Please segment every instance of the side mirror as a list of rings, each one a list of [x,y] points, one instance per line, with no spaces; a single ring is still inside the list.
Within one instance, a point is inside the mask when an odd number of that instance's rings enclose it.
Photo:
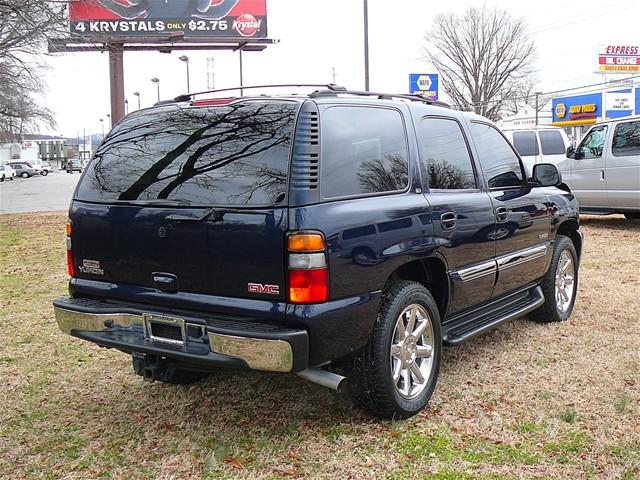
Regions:
[[[557,186],[562,183],[562,178],[561,174],[557,168],[556,165],[547,163],[541,163],[533,166],[532,176],[531,181],[540,186],[544,187]]]
[[[571,145],[567,148],[566,153],[566,157],[571,158],[573,158],[574,154],[575,154],[576,150],[573,145]]]

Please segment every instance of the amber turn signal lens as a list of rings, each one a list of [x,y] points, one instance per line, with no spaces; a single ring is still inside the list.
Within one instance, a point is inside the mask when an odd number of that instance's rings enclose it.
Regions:
[[[66,224],[66,235],[71,237],[73,228],[72,229],[72,224],[69,220]]]
[[[324,250],[325,246],[324,238],[321,234],[313,233],[298,233],[288,236],[288,250],[292,252],[303,252]]]

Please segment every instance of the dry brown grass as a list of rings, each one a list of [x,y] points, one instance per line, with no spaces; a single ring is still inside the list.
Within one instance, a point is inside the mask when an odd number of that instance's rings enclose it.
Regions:
[[[464,345],[446,350],[439,384],[428,409],[415,418],[401,423],[380,422],[357,411],[344,397],[291,376],[250,373],[220,373],[191,388],[145,383],[131,372],[130,359],[120,353],[99,348],[57,332],[50,301],[66,291],[62,213],[0,216],[0,478],[288,478],[292,477],[335,478],[640,478],[640,225],[617,217],[584,219],[587,242],[576,309],[571,319],[564,324],[540,325],[524,320],[512,322]]]

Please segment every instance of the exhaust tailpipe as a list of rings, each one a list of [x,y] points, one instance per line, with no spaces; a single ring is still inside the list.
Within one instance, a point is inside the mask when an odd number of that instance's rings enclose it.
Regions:
[[[311,382],[337,391],[341,391],[346,383],[347,378],[341,375],[317,368],[309,368],[295,374],[300,377]]]

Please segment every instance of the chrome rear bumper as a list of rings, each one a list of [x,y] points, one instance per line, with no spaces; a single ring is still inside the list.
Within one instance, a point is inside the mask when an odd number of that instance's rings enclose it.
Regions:
[[[237,321],[227,324],[221,319],[206,321],[199,317],[177,314],[184,322],[182,332],[201,332],[193,338],[186,333],[182,341],[162,339],[150,334],[145,318],[149,316],[163,316],[165,312],[145,312],[136,307],[123,305],[122,311],[118,311],[118,304],[64,297],[54,301],[54,310],[57,323],[62,332],[105,346],[112,347],[127,352],[140,352],[164,355],[193,363],[230,366],[245,366],[255,370],[278,372],[298,372],[307,368],[308,356],[308,336],[306,330],[295,330],[268,325],[261,332],[259,323],[245,322],[246,326]],[[176,317],[175,312],[171,312],[172,317]]]

